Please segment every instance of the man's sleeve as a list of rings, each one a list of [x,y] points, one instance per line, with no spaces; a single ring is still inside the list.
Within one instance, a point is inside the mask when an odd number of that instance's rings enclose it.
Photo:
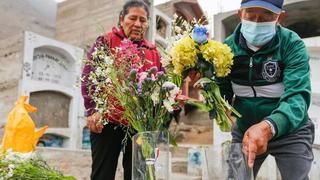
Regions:
[[[310,104],[311,94],[310,76],[309,57],[305,46],[302,40],[301,40],[295,33],[291,39],[296,39],[296,40],[288,42],[289,43],[286,47],[283,54],[285,66],[283,73],[283,81],[285,88],[285,92],[281,97],[277,108],[265,119],[271,120],[276,126],[277,131],[276,136],[277,137],[281,136],[294,131],[300,127],[307,119],[307,114],[308,108]]]

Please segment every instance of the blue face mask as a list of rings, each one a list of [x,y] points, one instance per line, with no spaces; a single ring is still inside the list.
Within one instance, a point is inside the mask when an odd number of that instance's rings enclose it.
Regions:
[[[267,22],[263,22],[259,23],[245,20],[242,20],[241,30],[240,30],[245,39],[252,45],[255,46],[261,46],[266,44],[267,43],[275,36],[276,32],[276,25],[277,21]]]

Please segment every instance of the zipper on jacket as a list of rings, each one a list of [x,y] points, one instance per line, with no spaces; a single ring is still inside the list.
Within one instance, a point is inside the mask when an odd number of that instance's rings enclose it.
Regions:
[[[250,84],[252,81],[252,71],[253,63],[253,59],[254,58],[250,57],[249,62],[249,78],[248,76],[249,80]]]
[[[249,65],[249,80],[250,84],[252,81],[252,74],[253,62],[253,58],[254,57],[250,56]],[[251,87],[253,91],[254,97],[256,97],[256,89],[255,91],[254,86],[251,86]]]

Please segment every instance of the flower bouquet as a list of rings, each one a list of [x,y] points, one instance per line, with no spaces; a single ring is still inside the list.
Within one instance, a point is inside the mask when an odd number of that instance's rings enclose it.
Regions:
[[[233,64],[233,55],[230,48],[226,45],[219,42],[208,39],[208,31],[202,24],[203,20],[200,19],[198,22],[194,21],[190,24],[175,15],[173,22],[173,31],[175,34],[172,38],[168,40],[168,46],[164,53],[165,54],[161,62],[165,68],[167,73],[169,73],[174,82],[181,84],[182,80],[191,73],[194,72],[200,73],[200,78],[194,85],[201,88],[201,93],[205,100],[205,106],[195,103],[195,105],[206,111],[210,111],[210,118],[215,119],[217,123],[222,131],[230,131],[232,122],[227,115],[226,109],[232,112],[238,117],[242,116],[221,97],[218,86],[214,79],[217,77],[226,77],[231,71],[231,67]]]
[[[70,176],[66,177],[60,172],[48,166],[45,161],[39,154],[35,153],[35,147],[39,139],[43,134],[48,127],[49,126],[45,126],[36,131],[35,132],[36,127],[33,121],[29,115],[31,113],[37,111],[37,108],[27,103],[26,102],[28,98],[27,96],[21,96],[16,103],[14,107],[10,112],[5,126],[5,130],[2,141],[2,145],[0,149],[0,180],[5,180],[10,179],[15,180],[26,179],[49,180],[75,180],[76,178]]]
[[[71,176],[65,176],[60,172],[48,166],[44,160],[37,154],[33,152],[26,153],[14,152],[9,150],[5,153],[0,155],[0,179],[26,179],[49,180],[76,180],[76,178]]]
[[[177,109],[187,101],[193,101],[193,100],[181,95],[178,87],[174,83],[170,82],[168,76],[162,72],[156,67],[152,66],[148,69],[142,68],[144,63],[148,60],[140,58],[138,47],[127,39],[122,41],[119,47],[115,49],[111,49],[102,43],[96,44],[96,48],[92,54],[92,60],[84,62],[90,64],[94,70],[89,74],[88,79],[89,94],[96,104],[96,111],[103,115],[101,121],[104,123],[112,122],[116,118],[129,135],[136,131],[137,134],[133,141],[134,147],[136,144],[140,152],[137,156],[141,158],[138,162],[139,166],[133,166],[133,178],[135,178],[135,172],[139,172],[139,179],[156,180],[156,171],[155,162],[159,153],[159,150],[150,138],[162,140],[162,143],[168,143],[175,144],[175,143],[167,128],[171,120],[173,111]],[[146,137],[141,134],[149,134],[145,132],[157,132],[155,137],[150,136]],[[123,142],[126,143],[127,135]]]

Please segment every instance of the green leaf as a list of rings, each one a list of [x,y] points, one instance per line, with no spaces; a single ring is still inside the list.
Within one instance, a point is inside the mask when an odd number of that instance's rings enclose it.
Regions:
[[[201,102],[191,101],[187,101],[186,103],[197,107],[198,109],[205,112],[209,112],[212,108],[209,106]]]
[[[163,130],[165,134],[166,133],[168,135],[169,143],[170,144],[174,146],[174,147],[178,147],[177,142],[176,144],[175,139],[172,135],[168,129],[165,129]]]
[[[228,117],[226,113],[226,110],[231,110],[237,117],[241,117],[241,114],[234,109],[230,104],[222,98],[220,92],[219,87],[216,83],[216,82],[208,78],[201,78],[196,82],[194,86],[200,86],[202,89],[202,94],[206,100],[206,102],[205,106],[202,106],[206,112],[207,108],[212,111],[213,110],[214,112],[210,114],[215,114],[214,118],[216,121],[221,131],[225,132],[229,132],[231,129],[231,121]]]

